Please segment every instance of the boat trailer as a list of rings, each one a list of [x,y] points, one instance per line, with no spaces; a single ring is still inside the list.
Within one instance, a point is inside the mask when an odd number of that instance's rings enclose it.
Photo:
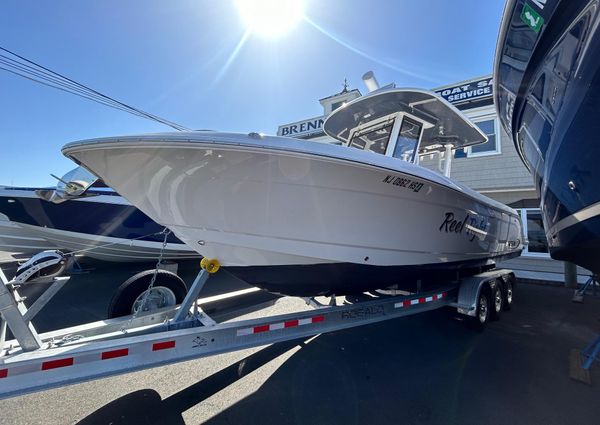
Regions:
[[[179,306],[167,307],[140,314],[105,320],[39,334],[32,323],[34,317],[70,277],[50,276],[51,286],[27,309],[17,289],[24,284],[13,279],[8,281],[0,267],[0,312],[2,320],[0,326],[0,398],[16,396],[36,391],[198,358],[320,334],[405,316],[413,315],[447,306],[456,308],[459,313],[469,316],[475,324],[483,325],[502,309],[508,309],[512,301],[515,278],[511,270],[497,269],[452,282],[440,283],[434,291],[397,295],[393,292],[372,293],[367,300],[337,305],[335,296],[329,304],[323,304],[314,299],[305,300],[312,310],[224,323],[218,323],[205,313],[198,301],[200,291],[219,266],[216,260],[203,259],[201,269],[190,288],[184,300]],[[16,340],[6,341],[7,326],[12,332]]]

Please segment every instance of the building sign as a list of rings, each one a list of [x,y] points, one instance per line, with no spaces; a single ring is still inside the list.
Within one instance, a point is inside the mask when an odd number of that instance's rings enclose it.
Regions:
[[[492,77],[487,77],[482,79],[465,82],[458,85],[443,88],[434,90],[436,93],[440,95],[448,101],[453,104],[483,99],[481,98],[491,97],[493,93],[493,81]]]
[[[326,116],[321,116],[293,123],[283,125],[278,127],[277,136],[298,137],[303,137],[317,133],[323,133],[322,127]]]

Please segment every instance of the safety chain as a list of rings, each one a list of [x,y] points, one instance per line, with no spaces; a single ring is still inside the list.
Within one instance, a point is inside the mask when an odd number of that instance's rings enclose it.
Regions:
[[[155,283],[160,266],[167,243],[167,239],[171,232],[168,228],[164,228],[161,234],[164,234],[164,236],[157,263],[156,264],[152,278],[148,287],[141,301],[135,309],[133,314],[130,319],[125,326],[123,326],[121,330],[125,332],[132,322],[138,315],[140,311],[143,311],[150,293]]]

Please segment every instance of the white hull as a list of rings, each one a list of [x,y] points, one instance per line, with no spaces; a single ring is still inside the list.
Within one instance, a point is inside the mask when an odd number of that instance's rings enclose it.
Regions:
[[[44,250],[55,249],[57,247],[34,232],[28,231],[18,224],[11,221],[4,215],[0,213],[0,251],[30,254],[36,253]]]
[[[279,138],[254,139],[244,135],[195,132],[193,140],[181,141],[178,134],[118,139],[103,139],[65,146],[64,153],[82,163],[155,221],[172,229],[176,236],[203,256],[218,258],[224,266],[265,266],[346,263],[379,266],[403,266],[468,262],[518,254],[522,247],[520,221],[513,210],[426,169],[391,158],[344,147]]]
[[[30,233],[38,235],[46,240],[55,247],[59,247],[63,250],[99,260],[119,262],[137,262],[157,260],[163,243],[149,241],[131,240],[74,232],[21,224],[21,227]],[[162,256],[166,260],[178,260],[198,258],[198,254],[185,245],[168,243]]]

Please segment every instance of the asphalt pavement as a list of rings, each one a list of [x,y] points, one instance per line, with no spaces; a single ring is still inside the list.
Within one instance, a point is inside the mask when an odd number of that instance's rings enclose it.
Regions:
[[[558,287],[522,284],[517,288],[514,310],[503,314],[500,321],[491,323],[483,333],[468,328],[452,311],[445,309],[266,347],[245,350],[17,397],[0,401],[0,424],[226,424],[568,424],[600,424],[600,369],[597,363],[591,370],[591,386],[569,377],[569,357],[572,349],[580,349],[600,332],[600,298],[587,297],[582,305],[571,303],[571,290]],[[101,271],[97,270],[73,285],[68,303],[60,298],[50,306],[43,325],[49,328],[102,314],[116,280],[115,273],[106,271],[109,282],[101,283]],[[303,305],[299,300],[282,299],[266,311],[250,315],[288,312]],[[220,291],[239,286],[224,275],[222,284],[210,290]],[[77,306],[70,305],[77,298]]]

